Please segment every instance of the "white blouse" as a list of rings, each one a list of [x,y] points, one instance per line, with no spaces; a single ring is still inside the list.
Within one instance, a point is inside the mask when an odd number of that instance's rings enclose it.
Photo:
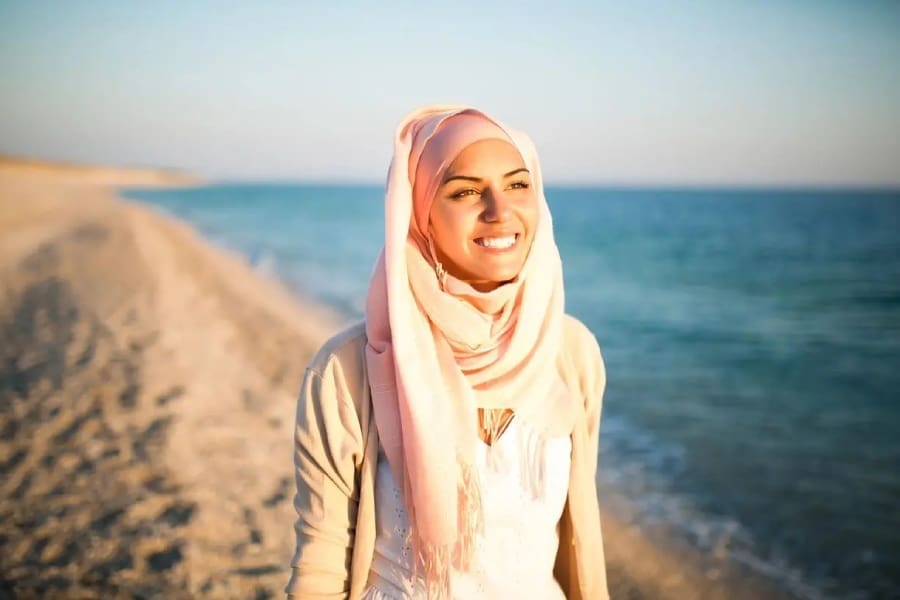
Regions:
[[[506,430],[492,447],[479,442],[475,462],[482,490],[484,528],[477,538],[472,572],[451,571],[452,598],[469,600],[507,598],[518,598],[564,600],[564,594],[552,575],[559,542],[558,525],[566,500],[570,473],[571,440],[567,437],[549,439],[542,447],[536,435],[513,418]],[[412,577],[412,555],[409,539],[409,523],[402,499],[402,493],[397,487],[384,453],[379,451],[375,488],[376,522],[377,533],[374,557],[363,600],[411,600],[425,598],[423,581]],[[536,460],[543,473],[543,485],[534,493],[530,480],[530,470],[522,466]]]

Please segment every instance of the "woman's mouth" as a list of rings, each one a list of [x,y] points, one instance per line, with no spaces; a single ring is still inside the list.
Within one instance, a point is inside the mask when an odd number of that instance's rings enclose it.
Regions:
[[[491,237],[480,237],[474,239],[474,243],[484,248],[492,250],[507,250],[514,246],[517,242],[521,234],[516,233],[508,235]]]

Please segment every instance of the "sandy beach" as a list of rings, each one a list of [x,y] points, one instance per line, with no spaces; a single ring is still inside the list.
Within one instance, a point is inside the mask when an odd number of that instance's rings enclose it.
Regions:
[[[70,166],[2,158],[0,170],[0,598],[282,598],[293,546],[292,428],[296,397],[304,367],[318,345],[345,323],[334,311],[307,301],[254,271],[243,258],[215,248],[186,224],[119,196],[118,187],[194,184],[188,176],[161,171]],[[611,594],[616,599],[663,598],[777,598],[765,584],[735,572],[722,557],[707,556],[650,535],[605,510],[603,520]]]

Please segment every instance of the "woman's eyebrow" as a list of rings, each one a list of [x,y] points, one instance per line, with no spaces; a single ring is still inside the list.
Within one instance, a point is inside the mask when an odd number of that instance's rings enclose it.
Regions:
[[[504,178],[509,177],[516,174],[521,172],[530,173],[528,169],[523,167],[522,167],[509,172],[504,175]]]
[[[451,181],[456,180],[463,180],[478,183],[483,179],[476,177],[461,175],[453,175],[447,178],[442,182],[445,184]],[[523,172],[529,173],[529,169],[523,167],[522,168],[518,168],[503,175],[504,178],[509,177],[518,173]]]
[[[480,178],[468,176],[460,175],[454,175],[447,178],[442,182],[445,184],[454,180],[464,180],[473,182],[477,183],[482,181]]]

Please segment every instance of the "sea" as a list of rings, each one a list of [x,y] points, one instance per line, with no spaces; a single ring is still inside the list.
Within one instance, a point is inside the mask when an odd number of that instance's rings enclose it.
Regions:
[[[599,487],[627,500],[630,518],[649,529],[664,528],[705,553],[722,556],[766,578],[797,598],[900,598],[900,190],[806,189],[676,189],[549,187],[546,192],[563,263],[567,309],[596,333],[608,373],[600,440]],[[379,186],[256,184],[216,184],[192,189],[128,190],[126,195],[190,222],[213,243],[242,254],[260,272],[280,279],[300,295],[326,303],[350,318],[361,317],[372,267],[383,240],[383,189]]]

